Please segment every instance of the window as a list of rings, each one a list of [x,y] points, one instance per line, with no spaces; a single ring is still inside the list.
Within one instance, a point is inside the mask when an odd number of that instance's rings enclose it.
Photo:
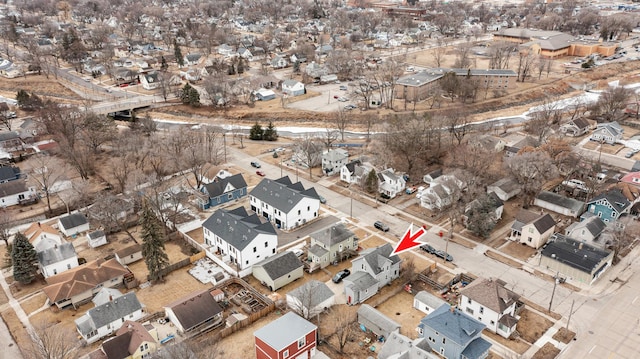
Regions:
[[[71,264],[67,264],[67,269],[71,269]]]
[[[307,211],[310,211],[310,206],[308,206],[307,209]]]
[[[482,308],[481,306],[479,311],[481,315],[482,313],[483,315],[484,310],[483,306]]]
[[[228,196],[228,200],[232,200],[233,199],[233,195],[234,194],[230,193],[226,196]]]
[[[306,344],[306,339],[307,338],[303,337],[302,338],[298,340],[298,349],[299,349],[305,346]]]
[[[287,358],[289,355],[289,351],[287,350],[286,349],[283,353],[283,358]]]
[[[442,339],[442,344],[446,344],[446,339],[444,336]]]
[[[444,356],[444,353],[445,351],[444,347],[441,347],[440,350],[440,354]]]
[[[257,247],[253,247],[253,252],[256,253],[257,251]]]
[[[54,276],[55,275],[57,274],[57,269],[53,269]]]
[[[472,301],[469,297],[468,302],[468,304],[472,304]]]
[[[274,253],[275,255],[276,250],[274,247],[272,250],[273,255]]]
[[[265,242],[265,248],[269,247],[268,246],[268,242]]]
[[[423,333],[423,328],[419,327],[418,330],[418,332],[421,336]]]
[[[298,210],[298,215],[302,214],[301,213],[301,210]]]
[[[468,307],[466,309],[467,313],[471,314],[472,315],[474,314],[474,310]]]
[[[495,321],[491,320],[490,323],[491,325],[495,325]]]

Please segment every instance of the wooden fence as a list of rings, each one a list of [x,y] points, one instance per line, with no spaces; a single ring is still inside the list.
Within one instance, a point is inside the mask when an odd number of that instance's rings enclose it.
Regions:
[[[171,264],[168,266],[159,271],[159,275],[163,277],[164,277],[168,274],[176,270],[184,267],[191,264],[191,259],[192,258],[188,257],[180,261],[175,263]],[[151,277],[147,276],[147,281],[151,281]]]

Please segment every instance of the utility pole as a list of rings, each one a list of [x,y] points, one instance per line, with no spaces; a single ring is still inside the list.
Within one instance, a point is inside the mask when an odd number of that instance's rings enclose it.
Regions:
[[[224,160],[226,164],[227,162],[227,158],[226,141],[226,133],[223,133],[223,142],[224,156]]]
[[[548,312],[551,312],[552,301],[553,301],[554,296],[558,280],[558,277],[559,273],[558,271],[554,277],[553,276],[554,280],[554,284],[551,296],[549,305]]]
[[[575,298],[573,301],[572,299],[572,303],[568,318],[566,326],[566,329],[568,329],[570,320],[571,320],[571,317],[573,313],[573,309],[575,301]]]

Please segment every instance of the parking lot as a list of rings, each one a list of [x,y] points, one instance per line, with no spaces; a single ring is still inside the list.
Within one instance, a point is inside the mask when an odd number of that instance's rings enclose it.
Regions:
[[[308,90],[320,93],[320,95],[303,100],[294,102],[287,104],[287,107],[307,111],[331,112],[340,110],[351,104],[357,108],[359,97],[352,92],[354,89],[346,83],[331,83],[333,84],[319,85],[311,84],[307,86]],[[347,100],[345,101],[340,101],[341,97]],[[340,90],[341,87],[347,90]]]

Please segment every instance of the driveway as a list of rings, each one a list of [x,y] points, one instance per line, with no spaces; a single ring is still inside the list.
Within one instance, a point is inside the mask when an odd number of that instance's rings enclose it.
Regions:
[[[306,236],[310,234],[320,230],[333,224],[340,221],[337,217],[331,216],[325,216],[300,228],[300,229],[288,232],[284,232],[280,230],[276,229],[278,236],[278,247],[282,247]]]
[[[344,281],[340,281],[342,282],[336,284],[331,280],[328,281],[324,283],[334,292],[335,296],[335,304],[346,304],[346,297],[344,291]]]

